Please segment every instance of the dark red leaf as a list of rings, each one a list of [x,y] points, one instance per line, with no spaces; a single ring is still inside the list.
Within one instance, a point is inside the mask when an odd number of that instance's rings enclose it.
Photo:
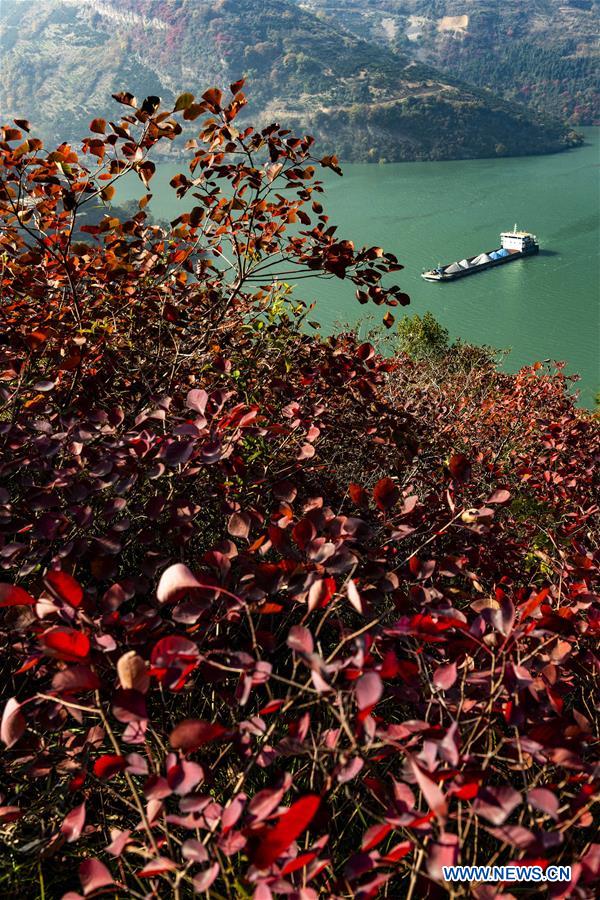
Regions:
[[[374,489],[373,494],[377,507],[382,511],[386,511],[392,508],[398,501],[400,497],[400,490],[390,477],[386,477],[379,480]]]
[[[66,602],[76,609],[81,604],[84,593],[82,588],[76,580],[69,574],[60,570],[50,570],[45,574],[44,579],[47,587],[60,599]]]
[[[94,671],[87,666],[83,665],[75,665],[64,669],[54,675],[52,682],[53,689],[59,693],[66,694],[73,694],[82,693],[98,689],[100,685],[100,680]]]
[[[461,453],[450,456],[448,467],[451,474],[454,479],[460,482],[468,482],[471,476],[471,464],[465,455]]]
[[[189,753],[208,743],[219,739],[226,731],[225,727],[219,724],[196,719],[187,719],[179,723],[171,733],[170,738],[170,744],[174,749],[178,749],[185,753]]]

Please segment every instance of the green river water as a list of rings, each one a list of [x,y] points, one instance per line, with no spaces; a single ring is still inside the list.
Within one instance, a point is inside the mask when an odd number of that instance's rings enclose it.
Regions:
[[[324,203],[341,236],[353,239],[356,244],[376,244],[395,253],[405,267],[396,280],[412,299],[406,313],[431,311],[454,337],[511,350],[504,366],[512,371],[522,365],[549,358],[568,362],[568,372],[580,374],[580,404],[592,407],[595,394],[600,388],[600,281],[598,245],[598,175],[600,168],[600,129],[585,128],[586,145],[567,153],[535,157],[376,165],[345,165],[343,178],[326,177],[328,189]],[[499,233],[515,224],[538,235],[541,254],[446,284],[427,283],[420,278],[421,270],[499,247]],[[315,316],[328,331],[338,322],[351,323],[369,314],[381,319],[382,309],[359,306],[352,285],[339,281],[301,281],[296,289],[304,301],[318,301]],[[184,167],[179,163],[160,165],[152,183],[152,213],[158,218],[173,218],[182,210],[167,182]],[[139,182],[129,181],[119,189],[119,201],[141,195]]]

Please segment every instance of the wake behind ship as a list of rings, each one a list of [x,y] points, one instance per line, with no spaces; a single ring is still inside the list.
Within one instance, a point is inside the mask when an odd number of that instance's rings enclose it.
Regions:
[[[444,282],[453,280],[539,252],[539,244],[536,236],[528,232],[518,231],[516,223],[512,231],[501,233],[501,246],[495,250],[487,251],[471,258],[466,258],[422,273],[422,278],[428,281]]]

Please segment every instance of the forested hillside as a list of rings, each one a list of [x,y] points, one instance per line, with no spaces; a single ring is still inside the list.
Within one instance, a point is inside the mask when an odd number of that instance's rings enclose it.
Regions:
[[[251,108],[264,121],[285,117],[295,128],[315,134],[325,149],[334,147],[344,160],[385,160],[463,158],[556,151],[577,140],[557,119],[541,119],[521,105],[508,104],[494,94],[468,85],[404,54],[373,44],[290,2],[231,0],[148,2],[144,0],[47,0],[39,5],[7,0],[0,7],[3,71],[0,104],[6,113],[14,116],[31,107],[30,97],[37,98],[32,123],[45,137],[75,136],[94,115],[110,112],[106,98],[126,85],[140,97],[157,94],[169,104],[180,86],[194,90],[198,83],[228,83],[245,74],[253,98]]]
[[[516,0],[358,0],[298,0],[301,6],[336,24],[340,24],[364,38],[437,66],[445,72],[500,93],[506,99],[523,102],[542,114],[559,116],[574,124],[593,124],[600,120],[598,85],[599,60],[597,36],[600,6],[596,0],[537,0],[526,4]]]

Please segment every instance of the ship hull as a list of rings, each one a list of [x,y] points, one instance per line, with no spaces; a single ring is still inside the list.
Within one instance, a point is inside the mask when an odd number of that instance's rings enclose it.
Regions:
[[[453,273],[438,273],[434,270],[422,273],[422,279],[432,282],[448,282],[492,268],[525,257],[537,254],[540,246],[536,245],[534,247],[521,251],[516,250],[510,251],[508,256],[488,261],[478,265],[465,268]],[[466,261],[470,262],[477,257],[472,257]],[[488,255],[493,251],[486,251]]]

